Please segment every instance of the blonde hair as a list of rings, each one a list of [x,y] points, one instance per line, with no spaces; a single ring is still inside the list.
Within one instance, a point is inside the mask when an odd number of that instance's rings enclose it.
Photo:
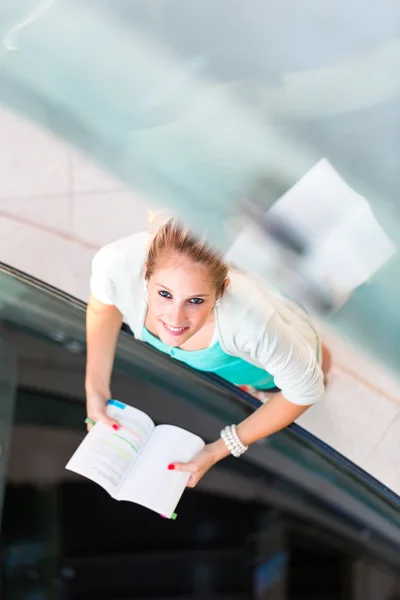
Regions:
[[[166,261],[172,254],[180,254],[190,259],[194,262],[204,265],[208,269],[216,291],[217,298],[221,297],[225,290],[229,267],[217,250],[207,243],[205,239],[198,239],[191,231],[180,224],[173,217],[158,229],[148,251],[147,264],[145,275],[147,281],[159,267],[161,263]]]

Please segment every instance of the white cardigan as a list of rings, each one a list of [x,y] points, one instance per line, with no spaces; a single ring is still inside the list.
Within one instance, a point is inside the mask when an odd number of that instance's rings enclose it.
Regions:
[[[266,370],[274,376],[275,382],[288,400],[299,405],[311,405],[321,398],[324,392],[323,374],[321,368],[321,351],[319,338],[306,313],[298,306],[248,275],[231,270],[229,274],[230,284],[219,305],[215,310],[217,338],[223,350],[228,354],[239,357],[250,363]],[[132,330],[136,339],[141,340],[147,307],[144,289],[143,269],[151,236],[146,232],[140,232],[107,245],[98,251],[93,260],[90,287],[92,295],[100,301],[117,307]]]

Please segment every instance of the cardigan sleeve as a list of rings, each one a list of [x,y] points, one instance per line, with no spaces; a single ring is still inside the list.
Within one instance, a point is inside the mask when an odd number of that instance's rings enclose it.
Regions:
[[[314,349],[294,327],[284,322],[278,314],[274,313],[270,317],[267,323],[262,328],[254,346],[254,354],[260,364],[270,373],[274,376],[275,383],[281,390],[286,399],[298,405],[310,405],[318,401],[324,395],[324,376],[317,355],[320,350],[320,343],[316,335],[316,349]]]
[[[100,249],[95,255],[92,262],[92,268],[90,282],[90,291],[94,298],[107,305],[111,305],[115,304],[115,288],[113,278],[113,272],[115,265],[115,249],[114,244],[110,244]]]
[[[306,406],[317,402],[324,395],[324,379],[321,367],[321,353],[320,340],[306,312],[292,302],[263,286],[259,285],[251,278],[242,274],[234,276],[231,293],[227,296],[221,319],[221,338],[227,352],[238,356],[257,366],[263,368],[273,376],[276,384],[281,390],[286,399],[296,404]]]

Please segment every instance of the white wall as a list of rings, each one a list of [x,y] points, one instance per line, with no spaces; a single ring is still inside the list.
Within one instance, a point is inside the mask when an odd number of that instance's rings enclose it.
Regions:
[[[35,126],[5,111],[0,112],[0,260],[70,293],[81,299],[87,300],[91,259],[96,249],[108,242],[147,227],[147,208],[137,196],[84,158]],[[400,485],[400,382],[389,376],[383,369],[322,326],[323,335],[333,351],[332,379],[324,401],[309,410],[299,421],[302,425],[399,493]]]

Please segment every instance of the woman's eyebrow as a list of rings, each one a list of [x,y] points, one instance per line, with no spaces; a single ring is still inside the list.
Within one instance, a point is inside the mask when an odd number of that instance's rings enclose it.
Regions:
[[[209,297],[209,294],[193,294],[195,295],[191,295],[190,298],[204,298]]]
[[[189,297],[191,298],[205,298],[210,296],[210,294],[194,294]],[[171,290],[166,286],[160,283],[156,282],[154,284],[164,289],[172,294],[173,294],[172,290]]]
[[[156,282],[155,281],[155,285],[156,285],[166,290],[171,293],[173,292],[166,286],[160,283]]]

